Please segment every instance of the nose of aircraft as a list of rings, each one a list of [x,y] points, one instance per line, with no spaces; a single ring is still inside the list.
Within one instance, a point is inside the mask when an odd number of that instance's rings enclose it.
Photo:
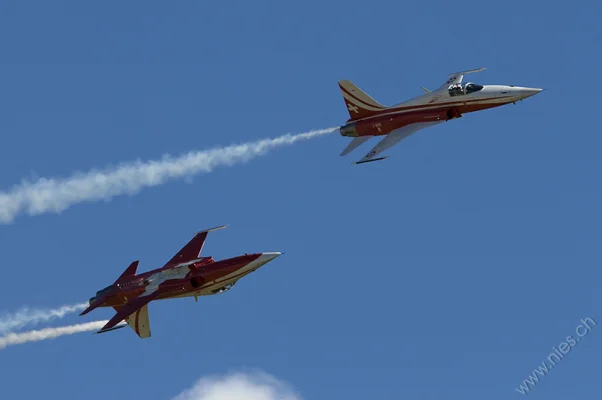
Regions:
[[[540,93],[543,89],[537,88],[521,88],[520,91],[520,95],[521,99],[524,99]]]
[[[282,254],[281,252],[265,252],[261,254],[260,259],[261,262],[266,262],[270,261],[274,259]]]

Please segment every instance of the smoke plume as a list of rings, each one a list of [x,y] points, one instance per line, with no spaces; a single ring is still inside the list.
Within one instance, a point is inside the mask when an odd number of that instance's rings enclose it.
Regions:
[[[0,334],[15,331],[29,325],[36,325],[40,323],[52,321],[52,320],[62,318],[68,314],[85,309],[88,305],[88,303],[79,303],[81,304],[67,305],[52,309],[44,309],[24,307],[17,311],[12,313],[4,313],[0,318]]]
[[[294,135],[288,134],[274,138],[200,151],[191,152],[175,158],[166,155],[160,160],[143,162],[139,161],[127,163],[100,171],[93,171],[75,174],[65,179],[42,178],[35,182],[24,181],[6,192],[0,192],[0,223],[10,223],[19,215],[24,213],[33,216],[50,212],[59,213],[76,204],[90,201],[107,200],[120,195],[134,195],[144,188],[160,185],[170,180],[190,176],[204,172],[209,173],[217,166],[229,166],[239,163],[243,163],[265,154],[272,149],[330,133],[339,128],[331,128],[311,131]]]
[[[61,336],[70,335],[77,333],[101,329],[109,320],[104,321],[97,321],[67,326],[42,329],[18,333],[9,333],[4,336],[0,337],[0,350],[5,349],[6,347],[33,342],[54,339]]]

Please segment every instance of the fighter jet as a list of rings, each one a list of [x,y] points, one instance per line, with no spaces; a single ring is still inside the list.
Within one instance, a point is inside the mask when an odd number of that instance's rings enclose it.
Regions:
[[[353,164],[382,160],[388,157],[373,158],[377,155],[418,131],[450,120],[460,118],[463,114],[487,109],[521,101],[542,91],[538,88],[496,85],[481,85],[471,82],[463,84],[464,75],[484,71],[485,67],[450,74],[448,79],[438,89],[431,91],[423,87],[425,94],[390,107],[383,106],[347,79],[338,82],[350,116],[345,125],[340,128],[340,135],[354,138],[340,155],[346,155],[371,138],[377,136],[385,136],[377,145],[361,159]]]
[[[199,296],[213,295],[230,290],[238,280],[279,256],[281,252],[269,252],[249,254],[227,259],[216,261],[210,256],[199,257],[208,233],[226,227],[226,225],[198,232],[188,243],[161,268],[136,275],[139,260],[132,262],[129,266],[114,283],[99,291],[89,301],[89,307],[79,315],[84,315],[98,307],[113,307],[117,312],[98,333],[102,333],[121,328],[126,325],[116,326],[124,319],[140,338],[149,338],[151,335],[148,311],[148,303],[154,300],[189,297],[194,297],[197,302]]]

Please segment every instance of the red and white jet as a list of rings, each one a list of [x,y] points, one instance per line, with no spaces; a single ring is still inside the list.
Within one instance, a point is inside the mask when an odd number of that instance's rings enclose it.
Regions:
[[[271,252],[248,254],[232,258],[216,261],[211,256],[199,257],[208,233],[227,226],[221,226],[199,232],[173,257],[163,267],[137,275],[138,260],[133,262],[113,284],[97,292],[95,296],[89,300],[89,307],[79,315],[84,315],[98,307],[112,307],[118,312],[97,334],[120,328],[126,325],[115,326],[124,320],[143,339],[151,336],[148,312],[148,303],[154,300],[188,297],[194,297],[198,302],[198,296],[211,295],[222,293],[232,288],[238,280],[279,256],[281,252]]]
[[[340,129],[340,135],[354,138],[340,155],[346,155],[371,138],[377,136],[385,136],[370,152],[355,164],[381,160],[388,157],[373,158],[419,130],[453,119],[460,118],[462,114],[492,108],[522,100],[538,93],[543,89],[513,86],[493,85],[482,85],[471,83],[462,84],[464,75],[485,70],[485,67],[451,74],[448,80],[434,92],[424,88],[425,94],[393,106],[387,107],[380,104],[348,80],[343,80],[338,82],[351,118]]]

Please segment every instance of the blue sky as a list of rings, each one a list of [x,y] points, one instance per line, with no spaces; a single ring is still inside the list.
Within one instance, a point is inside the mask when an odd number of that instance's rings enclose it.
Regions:
[[[226,223],[230,228],[210,234],[203,253],[220,259],[248,252],[279,251],[287,253],[240,282],[231,292],[209,298],[151,303],[152,340],[141,340],[129,329],[97,336],[87,333],[0,350],[2,398],[120,399],[125,398],[171,399],[203,376],[258,368],[294,386],[304,399],[504,399],[522,396],[514,390],[586,316],[602,322],[600,283],[601,202],[599,105],[602,30],[597,21],[601,6],[593,2],[463,2],[334,1],[308,2],[88,2],[4,1],[0,13],[0,113],[0,189],[5,192],[24,179],[59,177],[139,159],[150,160],[163,156],[342,124],[348,117],[336,81],[348,78],[385,105],[421,94],[420,86],[436,88],[454,71],[487,66],[487,71],[466,78],[482,84],[509,84],[549,89],[523,102],[479,113],[420,132],[387,152],[387,161],[353,166],[369,145],[344,158],[338,156],[349,140],[336,133],[276,150],[245,165],[220,168],[187,181],[179,180],[110,201],[79,204],[60,214],[18,217],[12,224],[0,226],[0,248],[3,258],[0,285],[0,310],[11,311],[23,306],[53,307],[83,301],[114,280],[133,260],[140,259],[141,272],[161,266],[198,230]],[[528,394],[532,399],[562,399],[593,395],[601,390],[597,355],[602,349],[598,326]],[[69,316],[54,326],[110,318],[113,310],[102,309],[83,317]]]

